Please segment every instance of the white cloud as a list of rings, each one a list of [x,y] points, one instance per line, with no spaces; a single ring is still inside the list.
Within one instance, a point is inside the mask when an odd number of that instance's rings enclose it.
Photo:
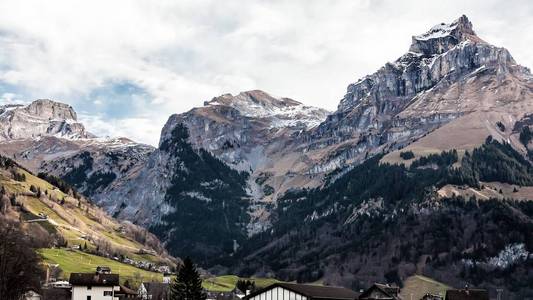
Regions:
[[[377,69],[387,61],[394,60],[408,49],[411,35],[423,32],[435,23],[451,21],[464,13],[470,17],[478,34],[490,42],[508,48],[520,64],[533,67],[530,46],[533,42],[533,10],[528,1],[441,1],[346,0],[250,1],[182,0],[178,1],[126,0],[107,1],[101,0],[83,1],[75,0],[49,1],[1,0],[0,5],[0,81],[17,89],[0,92],[16,93],[28,98],[54,98],[69,103],[101,119],[88,125],[89,129],[99,134],[121,134],[145,142],[153,143],[158,140],[159,130],[125,130],[131,120],[147,120],[146,126],[162,125],[171,113],[183,112],[219,94],[259,88],[274,94],[290,97],[313,105],[334,109],[349,83]],[[104,94],[94,100],[93,92],[106,86],[111,82],[126,82],[139,87],[148,95],[141,98],[122,97],[118,100]],[[121,100],[124,113],[117,112],[117,105],[106,105]]]
[[[23,99],[21,99],[21,96],[14,93],[4,93],[0,95],[0,103],[11,104],[23,104],[25,103]]]
[[[136,137],[136,140],[152,145],[158,145],[160,133],[164,122],[145,117],[116,119],[106,119],[100,115],[90,114],[92,115],[80,114],[77,118],[92,132],[98,132],[99,136],[104,137]]]

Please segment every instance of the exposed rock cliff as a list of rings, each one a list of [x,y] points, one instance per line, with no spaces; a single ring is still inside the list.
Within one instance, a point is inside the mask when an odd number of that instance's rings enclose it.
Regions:
[[[0,106],[0,141],[30,138],[36,138],[44,136],[53,136],[74,139],[89,138],[94,136],[86,131],[83,125],[77,121],[77,117],[76,113],[71,106],[61,103],[48,100],[37,100],[28,105],[8,105]]]

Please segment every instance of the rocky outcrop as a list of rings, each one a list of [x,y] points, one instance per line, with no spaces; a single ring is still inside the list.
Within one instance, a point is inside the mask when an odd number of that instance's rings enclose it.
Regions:
[[[99,201],[122,180],[129,180],[146,162],[154,147],[137,143],[125,138],[98,138],[87,131],[82,123],[78,122],[76,113],[70,105],[49,100],[37,100],[27,105],[8,105],[0,107],[0,153],[15,159],[21,164],[36,173],[43,172],[61,177],[77,188],[81,192],[95,200]]]
[[[6,105],[0,107],[0,141],[34,138],[46,136],[54,136],[63,138],[74,139],[90,138],[95,136],[86,131],[83,125],[77,121],[77,117],[76,113],[70,105],[43,99],[37,100],[28,105]]]

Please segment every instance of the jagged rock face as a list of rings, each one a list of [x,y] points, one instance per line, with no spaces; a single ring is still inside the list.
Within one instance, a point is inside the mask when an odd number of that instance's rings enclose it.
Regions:
[[[294,100],[286,98],[276,98],[262,91],[255,90],[241,93],[235,96],[228,94],[222,95],[204,103],[204,107],[196,108],[186,113],[171,116],[162,130],[160,144],[165,141],[174,127],[178,124],[184,124],[188,127],[192,144],[196,147],[208,150],[227,163],[242,170],[254,170],[262,164],[257,156],[265,155],[265,148],[276,140],[285,139],[296,133],[307,130],[316,126],[324,120],[328,112],[322,109],[306,106]]]
[[[530,74],[526,69],[517,65],[507,50],[490,45],[476,36],[466,15],[450,24],[439,24],[426,33],[413,38],[410,51],[392,63],[388,63],[374,74],[367,76],[348,86],[347,93],[340,103],[336,112],[329,116],[326,121],[310,133],[308,150],[315,151],[348,142],[352,146],[333,150],[320,165],[324,168],[315,168],[321,171],[334,167],[356,163],[369,155],[385,150],[402,147],[443,125],[466,114],[485,108],[480,102],[502,106],[507,105],[503,101],[497,105],[496,96],[480,89],[489,81],[495,85],[504,84],[507,80],[515,82],[525,91],[519,98],[526,101],[530,92],[526,85]],[[488,96],[484,100],[479,97],[467,98],[475,90]],[[447,93],[447,99],[443,99],[442,95]],[[516,111],[518,119],[522,112]],[[449,90],[454,90],[454,95],[450,94]]]
[[[458,19],[450,24],[443,23],[433,26],[427,33],[412,37],[412,44],[409,50],[410,52],[421,53],[427,56],[430,56],[434,54],[441,54],[451,49],[460,42],[468,39],[477,41],[481,41],[474,32],[472,24],[464,14]]]
[[[74,139],[89,138],[94,136],[86,131],[83,125],[77,121],[77,115],[71,106],[49,100],[37,100],[26,106],[20,105],[8,105],[0,107],[0,141],[30,138],[35,138],[45,136],[53,136]]]
[[[160,144],[165,143],[169,138],[172,131],[177,125],[182,124],[187,127],[190,135],[189,140],[195,149],[205,149],[235,169],[250,173],[247,187],[252,200],[250,211],[251,222],[248,226],[249,234],[253,234],[270,227],[269,211],[265,207],[272,206],[271,202],[276,196],[278,192],[283,193],[283,189],[278,186],[288,181],[283,178],[290,172],[290,164],[285,165],[281,163],[284,152],[290,142],[303,132],[315,127],[325,119],[328,113],[326,110],[304,105],[294,100],[287,98],[276,98],[262,91],[255,90],[241,93],[235,96],[226,94],[205,102],[203,107],[197,108],[185,113],[171,116],[162,130]],[[293,160],[297,160],[301,154],[295,154]]]

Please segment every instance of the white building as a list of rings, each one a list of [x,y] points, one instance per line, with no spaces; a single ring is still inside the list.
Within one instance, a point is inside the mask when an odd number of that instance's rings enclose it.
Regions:
[[[119,275],[117,274],[82,273],[71,273],[69,282],[72,286],[72,300],[118,300],[119,298],[117,294],[120,294],[121,289],[119,283]]]
[[[349,289],[338,287],[287,283],[276,283],[263,289],[261,289],[248,295],[243,298],[245,300],[353,300],[357,299],[359,294]]]

